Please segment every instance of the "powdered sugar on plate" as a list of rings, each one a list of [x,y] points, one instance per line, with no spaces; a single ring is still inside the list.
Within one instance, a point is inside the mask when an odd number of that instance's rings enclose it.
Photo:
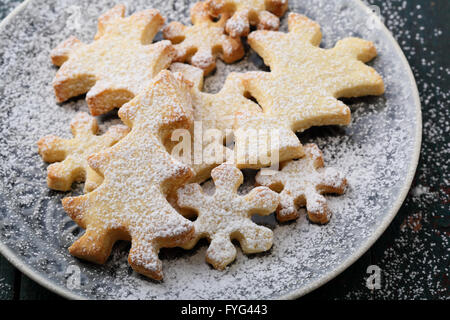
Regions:
[[[371,298],[382,299],[448,299],[450,267],[449,260],[449,182],[450,178],[449,143],[450,94],[448,90],[448,78],[450,71],[448,60],[443,52],[436,51],[443,43],[448,43],[448,26],[442,24],[442,17],[449,13],[441,12],[440,8],[446,5],[445,1],[415,1],[393,0],[387,1],[371,0],[370,3],[378,5],[387,27],[394,35],[411,64],[421,96],[423,111],[423,140],[421,158],[412,189],[400,212],[388,231],[391,235],[386,235],[374,248],[373,262],[382,269],[382,289],[371,292],[366,288],[350,287],[345,297],[351,299]]]
[[[381,28],[367,25],[368,11],[353,1],[328,1],[314,0],[290,1],[290,11],[305,14],[321,24],[324,37],[323,46],[331,48],[338,39],[348,36],[359,36],[375,42],[379,56],[372,64],[383,76],[387,89],[385,96],[347,101],[353,111],[353,122],[348,128],[328,127],[310,130],[300,136],[304,143],[315,142],[323,150],[326,164],[342,171],[347,177],[349,188],[343,197],[328,197],[329,206],[334,215],[327,226],[310,225],[304,213],[297,222],[277,226],[273,216],[254,220],[274,229],[274,246],[268,253],[246,256],[239,250],[237,260],[224,271],[213,270],[204,260],[206,245],[202,242],[191,251],[179,249],[165,249],[159,254],[164,264],[164,282],[154,282],[132,272],[126,261],[128,244],[119,242],[105,266],[97,266],[77,260],[68,254],[67,248],[81,233],[63,211],[60,201],[66,194],[48,190],[45,181],[45,167],[37,153],[36,140],[49,133],[69,137],[67,124],[78,110],[87,111],[84,99],[75,99],[61,105],[55,104],[51,82],[56,70],[49,61],[50,50],[71,34],[88,43],[96,32],[96,17],[113,5],[107,1],[80,1],[75,5],[70,1],[48,2],[36,0],[28,3],[26,8],[4,25],[0,33],[0,54],[2,65],[0,72],[0,153],[3,163],[0,169],[1,181],[0,240],[37,273],[62,288],[67,288],[67,270],[71,265],[80,269],[80,285],[71,289],[73,294],[89,298],[122,299],[183,298],[187,299],[274,298],[294,292],[302,293],[330,275],[366,244],[384,221],[390,219],[392,208],[405,187],[407,174],[412,169],[419,120],[414,99],[414,86],[408,75],[408,66],[404,64],[394,45]],[[124,1],[129,13],[151,7],[158,9],[169,20],[189,24],[188,8],[193,2],[176,0],[146,1]],[[245,59],[234,65],[217,64],[218,70],[206,80],[206,90],[218,92],[227,74],[233,71],[267,70],[253,51],[249,50]],[[241,191],[248,190],[253,181],[254,172],[246,171],[246,181]],[[99,119],[104,125],[117,121],[113,113]],[[284,17],[281,28],[286,31],[287,21]],[[79,187],[73,194],[81,193]]]

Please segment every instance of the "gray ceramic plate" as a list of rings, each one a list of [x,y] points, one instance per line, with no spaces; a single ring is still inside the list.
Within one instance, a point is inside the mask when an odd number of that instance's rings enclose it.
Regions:
[[[387,89],[385,96],[346,101],[353,109],[353,123],[347,128],[330,127],[314,129],[301,135],[303,142],[315,142],[323,149],[327,164],[340,169],[347,175],[350,187],[344,197],[328,197],[334,216],[327,226],[311,225],[304,216],[291,224],[277,225],[273,217],[258,221],[275,229],[274,249],[265,254],[246,257],[239,252],[235,263],[223,272],[214,270],[204,262],[206,244],[202,243],[192,251],[177,249],[163,250],[161,254],[166,277],[162,283],[151,281],[132,272],[126,261],[128,244],[119,242],[106,266],[97,266],[77,260],[68,254],[67,247],[82,233],[65,214],[60,204],[61,198],[68,195],[47,190],[45,179],[45,167],[36,151],[36,142],[41,136],[52,133],[69,137],[68,123],[77,110],[86,110],[85,99],[77,99],[61,105],[55,105],[51,82],[56,70],[49,61],[49,51],[71,34],[89,42],[95,33],[97,16],[113,5],[112,1],[81,1],[63,0],[57,1],[31,0],[20,6],[0,25],[0,150],[2,162],[0,170],[0,252],[23,272],[47,288],[69,298],[122,299],[174,299],[294,298],[313,290],[336,276],[363,254],[377,239],[395,216],[407,193],[417,165],[421,139],[421,110],[415,82],[407,62],[395,41],[371,10],[356,0],[331,1],[325,0],[290,0],[290,10],[305,14],[323,25],[324,47],[329,47],[344,36],[359,36],[375,42],[380,54],[372,64],[384,77]],[[151,7],[158,8],[169,21],[178,20],[188,24],[188,7],[191,1],[171,0],[126,0],[129,12]],[[254,52],[250,51],[245,59],[234,65],[218,64],[218,71],[206,80],[206,90],[217,92],[228,72],[261,69],[264,65]],[[115,114],[100,119],[104,125],[117,121]],[[252,172],[246,172],[248,188],[252,182]]]

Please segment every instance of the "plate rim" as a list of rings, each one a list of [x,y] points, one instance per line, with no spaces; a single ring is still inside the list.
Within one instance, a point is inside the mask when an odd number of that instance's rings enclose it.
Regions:
[[[406,178],[401,191],[390,211],[384,218],[379,226],[361,247],[332,271],[308,285],[273,299],[280,300],[290,300],[298,298],[311,292],[327,283],[336,277],[358,260],[361,256],[367,252],[386,230],[393,220],[404,202],[408,194],[418,167],[421,152],[422,140],[422,114],[420,97],[415,78],[413,73],[404,53],[390,31],[374,12],[361,0],[352,0],[355,4],[359,6],[375,17],[379,23],[382,31],[394,45],[394,49],[399,55],[401,61],[406,68],[407,72],[412,88],[412,94],[415,103],[417,120],[416,125],[415,143],[412,160],[410,164]],[[88,300],[83,296],[73,292],[66,288],[54,283],[41,273],[33,269],[23,262],[21,258],[2,242],[0,242],[0,254],[16,268],[28,277],[47,289],[65,298],[75,300]],[[33,0],[25,0],[20,4],[16,8],[0,22],[0,32],[9,21],[26,7]]]
[[[405,182],[397,199],[389,212],[384,218],[382,222],[369,239],[354,253],[331,272],[323,277],[304,287],[293,291],[276,299],[295,299],[305,295],[324,285],[335,278],[349,267],[368,251],[387,229],[397,214],[404,202],[409,192],[418,167],[421,152],[422,140],[422,113],[420,96],[415,78],[410,65],[402,49],[390,31],[374,12],[361,0],[352,0],[359,6],[370,12],[378,21],[382,31],[394,45],[394,49],[399,55],[400,59],[406,68],[407,72],[412,88],[412,95],[414,99],[416,110],[416,130],[414,150],[412,160],[406,176]]]

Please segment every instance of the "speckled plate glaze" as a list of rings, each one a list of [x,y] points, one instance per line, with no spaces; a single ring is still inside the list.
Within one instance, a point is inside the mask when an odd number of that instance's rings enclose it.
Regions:
[[[378,238],[395,216],[407,193],[417,165],[421,139],[421,114],[417,88],[408,64],[396,42],[370,9],[357,0],[330,1],[324,0],[290,0],[290,11],[303,13],[320,23],[324,34],[323,47],[331,47],[341,37],[356,36],[374,41],[380,54],[372,64],[384,77],[387,89],[385,96],[346,101],[353,110],[353,123],[346,128],[334,127],[315,128],[299,135],[303,142],[315,142],[323,149],[327,165],[338,168],[346,174],[350,186],[345,196],[328,198],[334,215],[330,223],[324,227],[310,224],[304,215],[297,221],[279,226],[272,217],[256,220],[274,229],[275,236],[273,249],[266,254],[245,256],[239,251],[236,262],[222,272],[213,269],[203,261],[207,244],[201,243],[194,250],[166,249],[161,252],[165,275],[164,282],[154,282],[134,273],[126,263],[128,243],[118,243],[106,265],[98,266],[80,261],[69,255],[67,248],[82,232],[64,213],[59,201],[67,194],[50,191],[45,183],[46,167],[37,154],[36,142],[41,136],[52,133],[69,137],[68,122],[78,110],[88,110],[83,98],[60,105],[55,104],[51,82],[56,70],[50,63],[49,51],[72,33],[84,41],[91,41],[96,29],[96,17],[113,5],[112,1],[59,1],[30,0],[22,5],[0,24],[0,150],[2,162],[0,170],[0,252],[23,272],[44,286],[68,298],[105,299],[239,299],[294,298],[305,294],[332,279],[360,257]],[[168,21],[189,22],[188,7],[193,2],[185,0],[126,0],[128,13],[151,7],[159,9]],[[233,65],[218,64],[218,70],[206,80],[206,91],[219,91],[228,72],[265,69],[263,62],[249,49],[246,58]],[[116,114],[100,117],[103,129],[117,120]],[[252,186],[254,172],[248,171],[242,193]],[[80,185],[72,194],[82,191]],[[286,30],[286,17],[282,28]],[[207,181],[205,188],[212,186]]]

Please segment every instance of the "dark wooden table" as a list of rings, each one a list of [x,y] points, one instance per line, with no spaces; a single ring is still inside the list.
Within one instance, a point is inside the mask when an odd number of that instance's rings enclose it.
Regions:
[[[392,32],[407,56],[416,78],[422,101],[424,131],[421,160],[410,192],[404,204],[392,224],[372,248],[352,266],[334,280],[302,299],[450,299],[450,203],[449,168],[450,136],[450,88],[448,80],[450,72],[449,60],[450,48],[449,30],[450,12],[450,1],[446,0],[421,1],[417,0],[371,0],[370,4],[378,6],[387,26]],[[40,286],[21,273],[0,256],[0,299],[61,299],[58,296]],[[369,290],[366,285],[367,267],[376,264],[381,270],[381,289]],[[19,4],[21,0],[0,0],[0,19],[2,19]]]

